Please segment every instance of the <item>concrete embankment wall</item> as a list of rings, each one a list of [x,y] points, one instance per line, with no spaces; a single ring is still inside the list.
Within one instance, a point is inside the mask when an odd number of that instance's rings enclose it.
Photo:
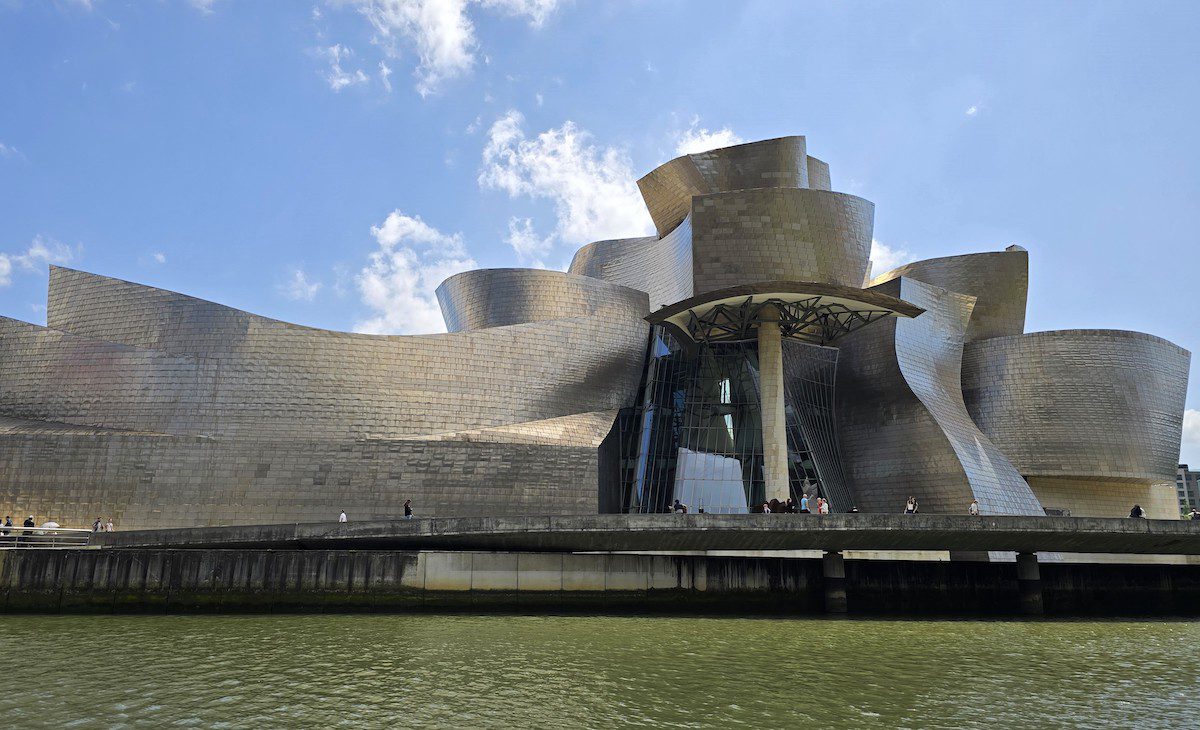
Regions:
[[[821,560],[805,559],[664,555],[306,550],[241,550],[69,549],[0,551],[0,600],[4,612],[104,612],[514,610],[821,613],[824,609],[826,585]],[[1020,613],[1021,601],[1016,566],[1008,563],[849,560],[845,562],[845,596],[850,613]],[[1200,615],[1200,565],[1117,565],[1058,563],[1040,565],[1043,602],[1046,614],[1117,615],[1123,614]]]

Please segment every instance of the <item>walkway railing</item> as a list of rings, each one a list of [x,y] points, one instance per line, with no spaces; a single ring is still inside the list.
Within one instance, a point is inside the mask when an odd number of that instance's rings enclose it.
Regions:
[[[0,548],[36,548],[79,547],[88,546],[92,534],[92,530],[75,528],[25,527],[0,527]]]

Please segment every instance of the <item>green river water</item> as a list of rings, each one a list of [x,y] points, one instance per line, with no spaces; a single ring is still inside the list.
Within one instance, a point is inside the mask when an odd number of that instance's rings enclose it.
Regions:
[[[6,662],[0,677],[0,715],[10,727],[583,727],[724,728],[791,727],[875,728],[1200,727],[1200,621],[968,621],[413,615],[299,615],[283,616],[0,616],[0,640]]]

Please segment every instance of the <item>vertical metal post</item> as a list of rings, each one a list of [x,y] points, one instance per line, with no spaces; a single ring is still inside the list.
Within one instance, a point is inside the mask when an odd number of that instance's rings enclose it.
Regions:
[[[782,502],[790,497],[782,353],[782,344],[777,308],[770,306],[763,308],[758,329],[758,356],[760,372],[761,426],[765,491],[765,500],[777,499]]]

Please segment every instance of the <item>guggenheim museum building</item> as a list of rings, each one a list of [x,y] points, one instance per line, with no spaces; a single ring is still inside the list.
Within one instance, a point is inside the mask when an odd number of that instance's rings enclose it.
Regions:
[[[578,250],[568,270],[482,269],[451,276],[437,290],[448,334],[383,337],[323,330],[282,322],[173,292],[60,267],[50,270],[46,327],[0,317],[0,510],[77,527],[110,515],[121,529],[329,520],[344,508],[354,519],[395,518],[410,498],[421,516],[663,512],[678,498],[697,512],[740,513],[805,492],[827,498],[834,511],[898,512],[912,495],[926,512],[963,513],[974,498],[985,514],[1123,516],[1137,502],[1153,517],[1179,517],[1174,485],[1191,353],[1155,335],[1119,330],[1025,331],[1030,254],[1018,247],[913,262],[870,278],[874,203],[832,189],[829,168],[796,135],[686,155],[661,165],[637,181],[658,234],[592,243]]]

